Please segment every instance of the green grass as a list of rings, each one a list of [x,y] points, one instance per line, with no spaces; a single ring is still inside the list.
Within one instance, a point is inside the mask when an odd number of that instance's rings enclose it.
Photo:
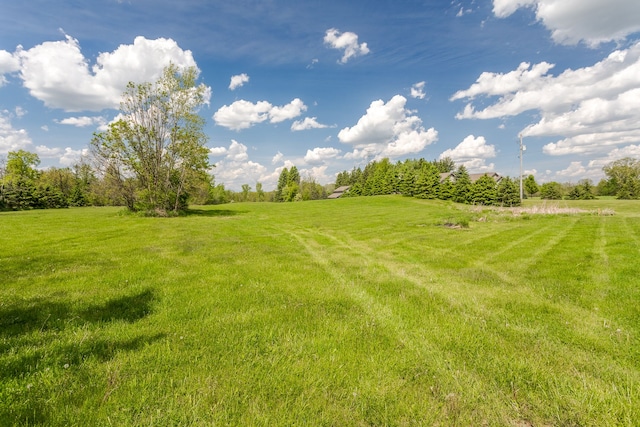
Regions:
[[[636,426],[640,419],[640,202],[609,200],[560,202],[561,206],[580,207],[593,213],[519,216],[439,202],[388,196],[283,204],[237,204],[198,208],[185,217],[165,219],[130,216],[113,207],[0,213],[0,425],[96,426],[121,425],[313,425],[614,426]],[[614,209],[615,215],[597,216],[598,209]]]

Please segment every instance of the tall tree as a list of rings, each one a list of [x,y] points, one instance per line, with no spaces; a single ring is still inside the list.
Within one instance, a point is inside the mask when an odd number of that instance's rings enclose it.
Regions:
[[[497,194],[496,203],[503,206],[507,206],[511,207],[520,205],[520,199],[519,188],[515,181],[509,177],[504,177],[499,181],[497,188]]]
[[[300,180],[301,180],[299,172],[296,166],[294,164],[290,169],[288,175],[287,181],[287,185],[291,185],[294,184],[299,186],[300,184]]]
[[[257,201],[260,202],[264,201],[264,195],[263,186],[261,182],[257,182],[256,185],[256,191]]]
[[[562,199],[563,195],[562,186],[557,182],[549,182],[543,184],[540,188],[540,197],[543,199],[554,200],[558,200]]]
[[[279,176],[277,187],[275,194],[275,201],[278,202],[284,201],[283,199],[283,195],[285,187],[287,187],[289,173],[287,167],[283,168]]]
[[[414,192],[414,196],[418,198],[429,199],[434,199],[438,196],[440,173],[435,165],[430,162],[424,162],[421,169],[417,174],[415,182]]]
[[[242,187],[242,201],[246,202],[248,199],[249,193],[251,189],[251,187],[247,184],[243,184]]]
[[[467,203],[470,201],[472,185],[468,171],[464,165],[460,165],[457,170],[455,174],[454,194],[453,201],[460,203]]]
[[[40,160],[37,154],[22,150],[9,152],[4,166],[3,177],[0,183],[0,209],[20,210],[41,207],[39,201],[41,195],[37,193],[36,182],[39,176],[39,171],[35,168],[40,164]]]
[[[439,173],[444,173],[453,172],[456,168],[455,162],[450,158],[452,157],[445,157],[438,160],[434,160],[433,163],[436,167],[438,169]]]
[[[25,180],[33,182],[38,178],[39,174],[36,168],[40,163],[39,157],[36,153],[32,153],[24,150],[10,151],[7,156],[4,179],[7,181],[21,180]]]
[[[616,189],[616,196],[620,199],[636,199],[640,198],[640,160],[628,157],[614,161],[603,168],[603,170],[608,177],[612,184]]]
[[[197,84],[198,70],[194,67],[180,69],[171,63],[155,83],[129,83],[123,97],[120,108],[123,118],[109,125],[108,131],[94,134],[92,142],[93,152],[103,173],[117,182],[121,194],[125,199],[133,197],[133,203],[127,202],[128,209],[164,215],[187,209],[189,191],[204,177],[203,172],[209,168],[208,151],[205,145],[207,139],[203,130],[204,120],[198,113],[199,108],[205,103],[208,89],[204,84]]]
[[[475,204],[485,205],[487,206],[495,204],[497,200],[497,186],[495,180],[491,177],[487,175],[484,175],[472,184],[471,199],[470,201]]]
[[[529,174],[525,179],[523,183],[523,186],[526,193],[528,197],[530,197],[537,193],[539,191],[539,187],[535,180],[535,179],[534,175]]]

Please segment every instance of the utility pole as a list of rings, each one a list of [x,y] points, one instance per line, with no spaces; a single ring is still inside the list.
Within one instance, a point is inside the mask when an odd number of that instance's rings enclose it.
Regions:
[[[522,137],[522,133],[519,134],[519,135],[520,161],[520,202],[522,205],[523,201],[523,151],[527,148],[523,146]]]

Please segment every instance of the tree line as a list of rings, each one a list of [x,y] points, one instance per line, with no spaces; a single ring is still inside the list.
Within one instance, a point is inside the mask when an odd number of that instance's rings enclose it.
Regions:
[[[449,200],[460,203],[508,206],[515,206],[520,204],[519,189],[515,181],[509,177],[502,177],[497,180],[492,176],[485,174],[473,182],[469,173],[464,165],[460,165],[456,168],[455,162],[451,158],[429,161],[422,158],[418,159],[408,159],[402,162],[392,163],[388,158],[377,161],[373,161],[366,165],[364,169],[354,168],[351,172],[343,171],[337,175],[336,186],[349,186],[349,190],[344,193],[346,197],[394,194],[425,199],[434,199]]]
[[[422,158],[402,160],[394,164],[387,159],[371,162],[363,168],[355,167],[350,171],[342,171],[337,175],[335,184],[319,185],[313,177],[301,177],[296,165],[281,171],[276,189],[266,192],[258,181],[253,189],[249,184],[242,184],[242,191],[233,191],[225,188],[224,184],[215,184],[214,176],[205,173],[192,183],[185,194],[187,203],[202,205],[236,202],[287,202],[324,199],[337,187],[346,186],[351,187],[342,197],[349,197],[394,194],[426,199],[440,199],[472,204],[514,206],[519,204],[519,188],[516,179],[504,177],[497,183],[491,176],[482,176],[474,182],[464,166],[457,166],[450,158],[428,161]],[[71,206],[128,206],[122,192],[122,182],[114,182],[113,176],[101,173],[99,168],[84,160],[70,167],[39,170],[40,159],[36,153],[20,150],[9,153],[6,159],[0,159],[0,210],[12,210],[54,208],[65,208]],[[575,183],[547,182],[539,185],[532,174],[523,179],[524,197],[538,197],[549,200],[572,199],[593,199],[599,196],[612,196],[622,199],[640,199],[640,159],[625,158],[612,162],[603,168],[606,175],[596,186],[588,178]]]
[[[122,97],[119,120],[109,124],[106,131],[95,133],[90,143],[91,162],[82,162],[70,168],[53,168],[38,171],[40,160],[37,154],[22,150],[9,152],[7,158],[0,162],[0,210],[11,210],[96,205],[123,205],[133,212],[160,216],[175,215],[186,210],[189,204],[212,204],[236,201],[265,201],[286,202],[327,198],[328,188],[317,183],[313,177],[301,178],[296,166],[282,169],[275,192],[267,193],[258,182],[253,193],[249,184],[243,184],[241,193],[228,190],[221,184],[215,184],[208,158],[207,138],[203,130],[204,122],[198,111],[207,101],[207,87],[197,83],[198,72],[195,67],[181,69],[170,63],[156,83],[129,83]],[[430,161],[423,159],[400,161],[394,164],[385,158],[337,175],[335,186],[351,186],[344,196],[360,196],[396,194],[426,199],[441,199],[464,203],[511,206],[519,204],[519,192],[515,180],[505,177],[497,181],[486,175],[472,181],[465,167],[456,165],[450,158]],[[625,158],[611,163],[603,168],[607,178],[595,187],[587,180],[567,190],[559,183],[546,183],[538,187],[532,175],[526,182],[528,194],[550,199],[595,197],[594,193],[626,199],[640,199],[640,160]]]

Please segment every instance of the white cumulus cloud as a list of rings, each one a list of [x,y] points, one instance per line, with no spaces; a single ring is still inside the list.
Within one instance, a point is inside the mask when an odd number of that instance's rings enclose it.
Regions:
[[[358,35],[352,32],[347,32],[341,33],[338,29],[332,28],[327,30],[324,39],[324,43],[334,49],[343,50],[344,52],[340,62],[344,64],[350,59],[354,57],[368,54],[370,51],[366,43],[358,43]]]
[[[209,149],[210,154],[214,156],[219,156],[226,155],[227,151],[227,148],[225,147],[214,147]]]
[[[20,68],[20,62],[18,56],[9,52],[4,50],[0,50],[0,88],[7,82],[5,75],[17,72]]]
[[[444,151],[440,156],[440,158],[450,157],[454,161],[474,159],[475,158],[487,159],[496,157],[496,150],[494,145],[487,144],[486,139],[482,136],[475,137],[474,135],[468,135],[463,141],[454,148]]]
[[[435,142],[438,137],[437,131],[433,128],[425,130],[422,124],[422,120],[411,111],[405,108],[407,99],[400,95],[396,95],[386,103],[382,99],[372,102],[366,112],[358,121],[355,126],[343,128],[338,134],[339,140],[343,143],[352,145],[354,149],[352,153],[347,153],[344,158],[369,158],[398,157],[422,151],[426,146]]]
[[[269,113],[269,118],[271,123],[278,123],[283,121],[292,119],[301,115],[305,111],[307,110],[307,106],[298,98],[296,98],[290,102],[290,103],[280,107],[276,106],[272,107]]]
[[[424,88],[426,83],[422,81],[412,85],[410,92],[411,97],[419,99],[424,99],[426,95]]]
[[[164,68],[171,62],[179,67],[197,66],[190,51],[181,49],[174,40],[162,38],[151,40],[141,36],[135,38],[133,44],[119,46],[115,51],[100,53],[91,67],[88,59],[82,54],[78,40],[66,35],[66,40],[45,42],[27,50],[19,48],[16,54],[20,60],[20,77],[32,96],[44,102],[47,107],[60,108],[66,111],[81,111],[85,110],[98,111],[108,108],[118,108],[120,100],[128,82],[132,81],[138,83],[156,81]]]
[[[316,117],[306,117],[302,120],[298,120],[293,122],[291,126],[291,131],[300,131],[312,129],[317,129],[330,127],[327,125],[325,125],[318,122]]]
[[[555,176],[567,178],[578,177],[583,177],[587,171],[580,161],[572,161],[566,169],[558,171]]]
[[[474,135],[468,135],[462,142],[452,149],[445,150],[439,157],[442,159],[449,156],[455,163],[464,165],[469,171],[483,172],[490,171],[494,169],[494,163],[487,164],[485,159],[495,158],[497,154],[494,145],[487,144],[486,139],[482,136],[475,137]]]
[[[282,161],[283,157],[284,157],[283,153],[282,153],[278,151],[273,157],[271,161],[272,164],[276,164]]]
[[[219,183],[224,183],[227,188],[238,190],[244,184],[248,184],[252,187],[258,182],[266,183],[269,178],[267,174],[267,168],[259,163],[254,162],[249,159],[247,146],[233,139],[226,151],[226,155],[223,159],[216,163],[213,172],[215,176],[215,181]],[[222,155],[222,150],[218,150]]]
[[[304,161],[308,164],[313,165],[318,165],[323,163],[331,159],[336,158],[340,154],[341,150],[331,147],[317,147],[312,150],[308,150],[304,157]]]
[[[296,98],[289,103],[283,106],[274,106],[267,101],[259,101],[256,103],[244,100],[240,100],[236,101],[230,105],[225,105],[219,108],[213,116],[214,121],[219,125],[234,130],[239,130],[248,128],[254,125],[268,120],[272,123],[277,123],[300,116],[308,108],[300,99]]]
[[[96,125],[101,126],[105,124],[106,122],[105,118],[100,116],[95,117],[83,116],[78,117],[71,117],[63,119],[57,122],[60,124],[67,125],[71,125],[77,127],[86,127]]]
[[[457,115],[457,119],[491,119],[517,115],[529,111],[538,112],[539,121],[528,126],[522,132],[523,136],[561,136],[560,140],[546,145],[542,150],[548,154],[584,154],[607,150],[612,146],[640,142],[640,43],[636,43],[627,49],[615,51],[596,64],[578,69],[568,69],[556,76],[547,73],[554,67],[545,62],[532,66],[527,63],[521,64],[518,69],[507,73],[482,73],[476,82],[467,89],[456,92],[450,100],[464,99],[468,101],[462,112]],[[484,108],[477,110],[473,102],[478,96],[495,97],[492,103],[484,104]]]
[[[246,73],[242,73],[242,74],[232,76],[230,80],[230,82],[229,89],[233,91],[237,88],[242,87],[245,83],[249,82],[249,77]]]
[[[31,139],[25,129],[15,129],[12,124],[10,114],[6,111],[0,111],[0,154],[6,154],[11,151],[16,151],[22,149],[28,149],[32,144]]]
[[[589,46],[595,47],[605,42],[622,40],[629,35],[640,30],[640,3],[636,0],[611,0],[607,1],[593,0],[493,0],[493,13],[500,18],[505,18],[511,15],[520,8],[529,7],[534,9],[538,20],[551,32],[553,40],[557,43],[574,45],[582,41]]]

